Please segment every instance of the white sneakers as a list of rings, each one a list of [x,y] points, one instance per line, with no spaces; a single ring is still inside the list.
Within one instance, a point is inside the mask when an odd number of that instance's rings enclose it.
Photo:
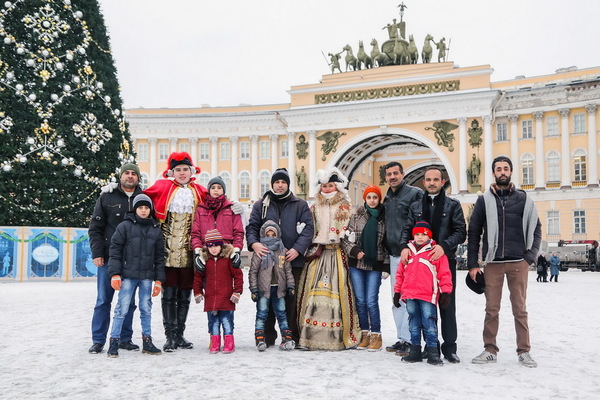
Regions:
[[[479,355],[471,360],[473,364],[482,364],[497,363],[497,355],[491,353],[487,351],[484,351]],[[537,364],[532,358],[529,352],[525,352],[518,355],[518,360],[520,364],[526,367],[532,368],[536,368]]]
[[[537,367],[537,363],[533,360],[529,352],[525,352],[518,355],[518,359],[520,364],[526,367],[532,368],[536,368]]]

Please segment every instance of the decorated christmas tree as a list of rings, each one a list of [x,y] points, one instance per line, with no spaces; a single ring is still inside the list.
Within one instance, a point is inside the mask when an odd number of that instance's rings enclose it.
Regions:
[[[0,150],[0,225],[62,226],[83,227],[87,225],[100,188],[111,180],[120,165],[133,159],[131,151],[130,138],[121,110],[122,106],[114,63],[110,52],[109,41],[97,0],[16,0],[4,2],[0,7]]]

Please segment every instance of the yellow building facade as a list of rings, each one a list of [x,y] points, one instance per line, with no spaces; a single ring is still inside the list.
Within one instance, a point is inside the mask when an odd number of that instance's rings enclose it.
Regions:
[[[202,171],[197,178],[203,184],[217,174],[226,182],[228,197],[249,205],[270,188],[270,175],[275,168],[284,167],[290,171],[292,190],[310,200],[316,192],[315,179],[316,170],[336,166],[350,178],[349,191],[354,204],[361,204],[363,187],[378,183],[386,190],[380,171],[382,166],[391,161],[398,161],[403,165],[408,183],[419,186],[427,166],[436,165],[446,171],[449,194],[460,200],[467,216],[478,195],[492,183],[491,162],[496,155],[508,155],[514,164],[513,182],[532,196],[538,206],[545,241],[600,239],[600,226],[598,166],[598,104],[600,100],[600,68],[559,70],[552,74],[491,83],[492,68],[488,65],[459,67],[450,62],[385,67],[326,75],[317,83],[290,87],[290,104],[188,109],[131,109],[126,112],[144,182],[147,186],[162,176],[169,153],[187,150]],[[307,190],[300,184],[305,173]]]

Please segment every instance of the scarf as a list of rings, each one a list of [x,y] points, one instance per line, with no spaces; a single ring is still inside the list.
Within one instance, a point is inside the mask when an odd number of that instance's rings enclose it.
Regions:
[[[271,190],[267,191],[263,197],[262,206],[261,218],[263,221],[266,217],[270,202],[272,200],[277,204],[279,211],[281,208],[281,204],[287,200],[291,197],[292,193],[289,189],[282,194],[277,194]]]
[[[223,207],[224,204],[227,198],[225,194],[222,195],[216,198],[214,198],[210,195],[206,197],[205,202],[206,207],[208,211],[209,215],[217,214]]]
[[[364,206],[367,213],[368,219],[362,231],[361,237],[362,249],[365,254],[363,261],[365,265],[372,267],[376,266],[378,262],[377,258],[378,254],[377,238],[378,240],[378,218],[380,215],[381,204],[374,208],[369,208],[365,202]]]
[[[270,250],[268,255],[263,256],[261,259],[261,268],[266,268],[270,266],[270,260],[275,265],[277,261],[275,251],[278,251],[283,245],[281,239],[274,237],[270,237],[266,236],[260,238],[260,242],[264,245]]]
[[[424,195],[422,199],[422,203],[423,219],[429,223],[431,227],[433,237],[431,238],[439,244],[439,236],[440,226],[442,218],[445,201],[445,194],[443,189],[439,194],[434,197],[434,208],[433,215],[431,215],[430,197],[428,194]]]

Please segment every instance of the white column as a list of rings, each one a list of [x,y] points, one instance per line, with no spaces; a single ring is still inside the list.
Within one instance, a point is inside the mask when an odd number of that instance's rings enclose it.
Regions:
[[[598,186],[598,153],[597,144],[596,121],[597,104],[589,104],[585,107],[588,114],[588,147],[589,151],[588,166],[588,186],[594,187]]]
[[[170,148],[170,153],[177,152],[178,150],[177,148],[178,138],[169,138]]]
[[[492,135],[491,120],[491,116],[487,115],[482,117],[484,124],[484,133],[483,131],[484,139],[484,159],[482,163],[482,168],[484,172],[485,181],[485,185],[483,189],[486,189],[492,184],[491,163],[493,159],[492,143],[493,145]]]
[[[561,187],[570,187],[571,185],[570,171],[571,171],[570,159],[569,132],[569,116],[570,110],[567,108],[558,110],[561,117]]]
[[[271,146],[271,170],[275,172],[275,169],[279,168],[278,161],[278,135],[274,134],[272,134],[271,136],[270,134]]]
[[[193,160],[196,164],[197,166],[198,160],[198,150],[197,152],[198,146],[198,138],[196,137],[191,137],[189,138],[188,138],[190,145],[190,154]]]
[[[289,172],[290,178],[290,190],[296,194],[296,174],[295,155],[294,151],[295,133],[289,133],[289,131],[287,135],[288,141],[288,166],[287,168]]]
[[[459,166],[458,164],[459,171],[458,178],[459,182],[459,186],[458,191],[464,193],[468,192],[467,167],[467,127],[466,123],[468,118],[462,117],[457,119],[459,123]],[[457,191],[454,187],[452,191]]]
[[[543,117],[544,113],[542,111],[538,111],[533,114],[535,121],[535,147],[536,151],[535,158],[535,185],[536,189],[540,189],[545,188],[545,175],[544,164],[545,158],[544,154],[543,137]]]
[[[510,124],[510,148],[511,152],[510,157],[513,164],[513,171],[511,179],[515,186],[519,187],[521,182],[520,177],[521,170],[520,167],[519,151],[518,124],[518,115],[513,114],[508,116]],[[491,169],[491,163],[490,166]]]
[[[149,186],[153,184],[156,180],[157,170],[157,138],[149,138],[148,141],[150,145],[149,152],[149,160],[150,170],[149,183],[148,181]]]
[[[211,144],[211,177],[214,177],[218,175],[218,148],[217,150],[218,142],[219,138],[214,136],[209,138],[209,140]]]
[[[238,145],[239,137],[235,137],[230,137],[231,147],[231,183],[230,198],[228,194],[228,197],[233,201],[239,201],[239,195],[238,172],[238,156],[239,158],[238,149]]]
[[[258,175],[258,159],[259,155],[258,152],[258,148],[259,136],[255,135],[250,136],[251,144],[251,200],[258,200],[262,193],[259,194],[259,189],[260,181]]]
[[[310,198],[314,198],[316,194],[316,141],[316,130],[311,130],[307,132],[309,136],[309,144],[308,148],[309,158],[309,188],[308,192]]]

